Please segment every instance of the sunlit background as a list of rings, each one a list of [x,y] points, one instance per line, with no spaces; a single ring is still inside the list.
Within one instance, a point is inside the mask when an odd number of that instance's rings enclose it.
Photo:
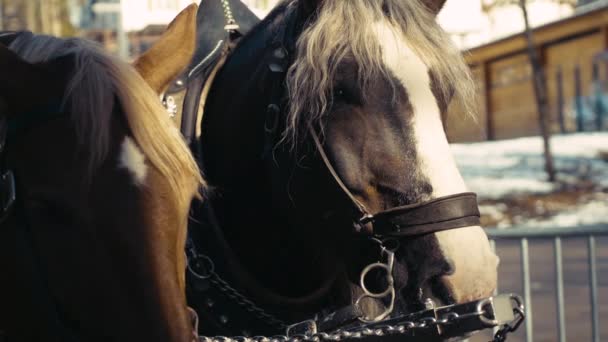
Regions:
[[[34,32],[63,36],[79,35],[102,41],[110,50],[119,51],[118,37],[123,31],[128,37],[122,54],[134,55],[145,49],[150,39],[162,32],[163,27],[183,8],[193,2],[201,2],[192,0],[0,0],[0,30],[17,30],[26,28]],[[521,31],[524,26],[517,2],[488,0],[457,0],[448,2],[438,19],[443,27],[451,33],[456,43],[465,48],[476,46]],[[546,0],[529,2],[530,22],[536,26],[570,16],[578,12],[587,10],[591,6],[599,6],[606,1]],[[277,0],[244,0],[261,18],[276,4]]]

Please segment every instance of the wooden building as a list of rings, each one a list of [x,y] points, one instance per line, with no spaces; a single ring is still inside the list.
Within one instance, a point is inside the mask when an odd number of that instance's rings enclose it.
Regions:
[[[534,29],[534,39],[546,76],[552,132],[556,133],[605,128],[608,121],[608,88],[605,83],[608,79],[606,64],[608,59],[608,6],[595,9]],[[461,113],[457,105],[452,106],[447,130],[451,142],[466,142],[512,138],[539,134],[539,123],[532,82],[532,72],[527,53],[527,43],[523,34],[518,34],[474,48],[466,52],[467,61],[471,67],[478,91],[478,111],[476,120]]]

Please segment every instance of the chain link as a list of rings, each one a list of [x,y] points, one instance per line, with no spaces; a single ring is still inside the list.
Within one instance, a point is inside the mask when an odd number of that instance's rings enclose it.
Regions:
[[[236,24],[230,5],[229,0],[221,0],[221,3],[226,21],[226,25],[232,25]]]
[[[285,329],[287,324],[271,314],[268,313],[231,286],[225,281],[215,272],[211,272],[209,280],[211,282],[222,292],[232,299],[236,301],[236,303],[259,318],[264,320],[271,325],[279,329]]]
[[[194,242],[188,238],[186,245],[186,250],[187,270],[199,281],[207,281],[213,284],[221,292],[234,301],[240,306],[258,318],[264,320],[272,326],[280,330],[286,329],[287,324],[273,315],[267,312],[252,301],[232,286],[219,275],[215,271],[215,265],[210,257],[197,252]]]
[[[214,337],[210,337],[200,336],[199,342],[312,342],[335,341],[341,341],[345,339],[360,339],[370,337],[381,337],[406,333],[416,329],[425,329],[437,326],[444,326],[452,324],[459,320],[470,317],[472,315],[465,315],[461,316],[453,312],[445,315],[438,319],[431,317],[426,317],[416,321],[407,321],[397,325],[377,325],[372,328],[364,328],[360,330],[352,331],[343,330],[332,333],[327,333],[323,332],[307,335],[300,335],[288,336],[282,335],[270,337],[259,336],[249,337],[242,336],[234,337],[226,337],[222,336]],[[482,315],[486,312],[476,312],[475,315]]]

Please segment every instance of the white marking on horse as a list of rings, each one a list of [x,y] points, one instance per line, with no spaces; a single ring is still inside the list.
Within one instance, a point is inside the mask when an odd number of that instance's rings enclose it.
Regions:
[[[407,40],[386,21],[376,22],[374,28],[383,51],[383,58],[386,65],[406,90],[413,112],[413,129],[420,172],[428,178],[433,188],[433,197],[440,197],[467,191],[465,184],[453,158],[442,123],[438,103],[432,91],[428,67],[409,45]],[[488,240],[481,227],[475,226],[435,233],[443,255],[452,261],[456,272],[452,275],[444,277],[446,285],[451,288],[454,298],[459,302],[477,299],[491,294],[491,290],[496,287],[496,268],[499,258],[490,250]]]
[[[420,170],[429,180],[433,187],[433,197],[439,197],[466,191],[466,187],[453,158],[441,120],[440,111],[435,96],[432,91],[428,67],[413,50],[404,37],[400,36],[387,22],[377,22],[375,29],[379,40],[382,45],[384,62],[407,91],[408,97],[413,109],[413,132],[415,136],[417,155],[420,165]]]
[[[127,169],[133,177],[134,183],[138,186],[144,185],[147,173],[147,167],[144,154],[130,137],[126,137],[123,142],[119,158],[119,168]]]

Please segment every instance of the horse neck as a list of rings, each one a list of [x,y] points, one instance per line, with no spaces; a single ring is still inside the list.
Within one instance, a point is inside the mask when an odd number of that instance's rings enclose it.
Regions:
[[[272,34],[258,29],[257,36],[244,39],[227,61],[215,80],[205,108],[201,144],[206,177],[212,187],[216,187],[216,194],[211,200],[224,236],[243,268],[267,288],[284,296],[299,297],[308,295],[317,290],[324,283],[329,272],[321,269],[327,264],[320,249],[322,238],[313,233],[318,223],[310,219],[315,213],[302,223],[303,215],[291,196],[289,183],[297,161],[288,153],[278,153],[268,158],[262,158],[265,142],[264,128],[267,108],[271,100],[270,89],[275,86],[268,70],[267,59],[272,50],[259,47],[271,45]]]

